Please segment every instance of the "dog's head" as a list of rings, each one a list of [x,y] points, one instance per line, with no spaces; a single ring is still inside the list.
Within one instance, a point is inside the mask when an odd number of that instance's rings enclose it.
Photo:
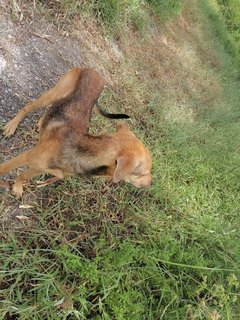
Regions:
[[[120,151],[116,159],[116,166],[113,177],[113,182],[116,183],[122,181],[128,182],[138,188],[150,186],[152,183],[152,174],[151,176],[152,160],[151,155],[147,149],[142,143],[130,130],[127,125],[123,124],[119,124],[117,130],[117,134],[119,138],[120,144]]]

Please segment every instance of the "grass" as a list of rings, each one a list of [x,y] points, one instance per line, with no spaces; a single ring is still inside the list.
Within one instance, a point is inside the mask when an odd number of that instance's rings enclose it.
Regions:
[[[229,0],[225,1],[221,0],[217,0],[218,4],[219,4],[220,10],[224,18],[225,23],[229,31],[234,38],[238,47],[238,51],[239,49],[239,45],[240,35],[239,31],[240,19],[240,3],[236,0]]]
[[[156,0],[126,0],[122,1],[114,0],[85,0],[81,1],[73,0],[63,0],[53,1],[37,0],[33,1],[25,0],[12,0],[10,3],[12,13],[14,18],[18,20],[22,20],[24,16],[32,16],[37,12],[47,16],[55,24],[60,28],[68,28],[69,22],[80,16],[88,22],[89,17],[96,19],[99,25],[107,34],[116,36],[125,32],[129,29],[133,29],[142,32],[154,21],[149,16],[154,15],[166,22],[172,19],[180,13],[182,6],[182,0],[154,1]]]
[[[179,19],[165,26],[166,33],[162,33],[161,24],[150,30],[146,38],[130,30],[127,37],[121,36],[120,47],[123,56],[115,70],[113,84],[115,94],[106,94],[102,101],[115,110],[119,107],[130,112],[132,118],[130,125],[152,151],[154,183],[151,188],[139,190],[125,184],[111,185],[98,179],[72,178],[41,189],[28,187],[24,199],[17,204],[32,205],[25,217],[21,217],[22,225],[14,230],[2,229],[0,248],[0,319],[7,319],[132,319],[166,319],[202,319],[207,320],[226,319],[233,320],[239,317],[240,256],[239,241],[239,213],[240,207],[239,184],[240,169],[239,164],[239,81],[235,62],[236,54],[213,1],[191,1],[191,6],[184,8]],[[95,117],[92,130],[96,132],[99,125],[112,130],[112,124]],[[2,202],[15,201],[9,194],[4,194]]]

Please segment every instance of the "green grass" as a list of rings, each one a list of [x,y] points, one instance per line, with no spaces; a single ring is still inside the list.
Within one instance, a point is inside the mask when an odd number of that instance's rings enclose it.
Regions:
[[[220,11],[217,4],[217,1],[206,1],[204,0],[202,3],[202,7],[204,11],[206,16],[211,20],[211,32],[215,33],[218,40],[218,44],[220,44],[224,46],[224,50],[236,60],[239,60],[238,44],[236,40],[235,42],[230,32],[228,32],[228,31],[225,24],[224,25],[224,20],[220,14]],[[240,11],[240,6],[239,9]]]
[[[231,34],[234,38],[237,44],[239,51],[240,45],[240,33],[239,29],[240,23],[240,5],[239,1],[235,0],[217,0],[218,3],[225,22],[228,29]]]
[[[146,0],[146,4],[147,2],[150,6],[152,12],[158,16],[162,18],[161,19],[166,21],[170,19],[174,19],[174,17],[180,13],[182,8],[183,2],[182,0],[170,0],[166,1],[162,0]]]
[[[171,320],[195,319],[206,320],[221,319],[232,320],[239,319],[240,253],[239,239],[240,205],[239,180],[240,176],[239,81],[236,71],[236,54],[212,2],[204,1],[192,3],[188,10],[194,21],[200,25],[204,42],[192,32],[193,39],[198,55],[203,55],[201,69],[189,71],[195,76],[202,72],[206,81],[212,77],[219,83],[221,97],[212,97],[212,88],[197,87],[202,92],[188,93],[186,114],[181,117],[171,113],[174,104],[179,98],[175,89],[169,87],[166,94],[155,78],[151,77],[141,80],[145,66],[139,54],[139,62],[127,57],[125,63],[126,70],[136,66],[138,73],[122,78],[124,93],[129,96],[121,101],[124,107],[129,107],[130,99],[133,129],[149,147],[153,155],[154,182],[152,188],[139,190],[125,184],[111,185],[98,179],[72,178],[45,187],[42,191],[30,186],[25,193],[35,193],[34,199],[23,198],[23,203],[32,203],[34,207],[28,221],[21,227],[14,230],[2,230],[0,248],[0,319],[54,319],[154,320],[158,319]],[[209,68],[207,52],[214,52],[219,67]],[[187,78],[180,73],[178,83],[183,93],[188,89]],[[115,107],[117,97],[110,95],[105,96],[107,102]],[[21,205],[9,195],[4,195],[4,201],[16,201],[17,205]],[[189,110],[193,112],[193,121],[186,121]],[[135,93],[135,100],[130,98]],[[139,103],[145,97],[146,101]]]

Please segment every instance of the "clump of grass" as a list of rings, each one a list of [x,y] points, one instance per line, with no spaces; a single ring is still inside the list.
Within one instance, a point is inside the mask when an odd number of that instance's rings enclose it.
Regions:
[[[128,0],[123,1],[111,0],[102,0],[100,1],[92,1],[91,4],[87,1],[83,4],[83,8],[85,6],[87,12],[90,12],[97,20],[101,22],[106,26],[107,30],[111,30],[112,32],[116,32],[126,30],[126,28],[133,26],[139,31],[143,30],[148,20],[147,12],[144,7],[144,2],[140,0],[136,0],[132,1]]]
[[[166,1],[162,0],[146,0],[146,1],[150,6],[151,11],[158,16],[164,21],[166,21],[170,19],[172,19],[181,12],[183,5],[183,1],[181,0],[170,0]]]

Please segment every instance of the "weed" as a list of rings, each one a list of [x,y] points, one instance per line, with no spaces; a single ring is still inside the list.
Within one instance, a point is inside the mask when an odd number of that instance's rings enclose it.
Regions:
[[[146,0],[146,1],[150,6],[153,13],[161,17],[161,19],[165,20],[166,22],[169,18],[173,19],[179,12],[181,12],[183,1],[181,0],[170,0],[166,1],[162,0]]]

